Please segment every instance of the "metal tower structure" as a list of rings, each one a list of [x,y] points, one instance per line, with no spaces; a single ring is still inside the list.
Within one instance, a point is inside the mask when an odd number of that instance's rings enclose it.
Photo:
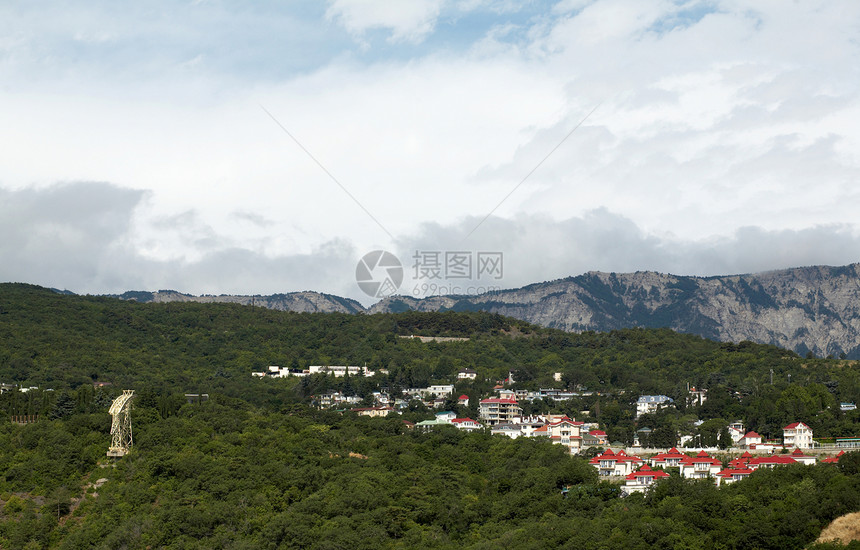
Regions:
[[[118,396],[113,402],[109,410],[112,417],[111,436],[111,444],[107,453],[107,457],[121,457],[128,453],[132,445],[132,431],[130,415],[131,407],[131,401],[134,396],[134,390],[124,390],[122,395]]]

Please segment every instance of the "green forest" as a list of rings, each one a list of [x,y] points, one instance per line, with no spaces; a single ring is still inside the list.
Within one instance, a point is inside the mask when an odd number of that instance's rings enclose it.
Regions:
[[[453,382],[460,368],[477,370],[479,381],[459,381],[456,389],[476,402],[511,372],[521,388],[561,387],[590,394],[568,402],[531,402],[530,412],[552,411],[599,423],[614,441],[629,442],[638,427],[653,427],[655,437],[695,433],[718,442],[724,421],[742,420],[765,436],[776,435],[784,424],[801,419],[815,429],[816,437],[859,436],[857,411],[842,413],[837,404],[860,399],[860,380],[855,362],[805,357],[778,348],[746,342],[721,343],[659,329],[570,334],[487,313],[303,314],[224,304],[139,303],[100,297],[68,296],[30,285],[4,284],[0,286],[0,382],[34,389],[0,394],[0,548],[419,548],[805,548],[833,518],[860,510],[860,453],[846,453],[838,465],[795,466],[756,472],[750,479],[717,489],[711,481],[687,481],[675,475],[646,494],[622,498],[617,484],[598,480],[594,467],[546,440],[463,433],[447,425],[422,434],[404,424],[433,416],[423,406],[413,405],[401,416],[374,419],[313,407],[313,395],[335,389],[370,400],[371,392]],[[119,460],[108,459],[111,401],[124,389],[135,389],[133,451]],[[250,375],[271,366],[348,365],[388,370],[373,377],[258,379]],[[675,397],[678,408],[634,420],[633,403],[642,392]],[[708,388],[710,397],[702,406],[685,407],[687,385]],[[399,337],[411,334],[468,337],[466,342],[428,343]],[[208,393],[209,401],[188,403],[186,393]],[[38,420],[24,425],[11,420],[26,414]],[[477,416],[473,406],[458,413]]]

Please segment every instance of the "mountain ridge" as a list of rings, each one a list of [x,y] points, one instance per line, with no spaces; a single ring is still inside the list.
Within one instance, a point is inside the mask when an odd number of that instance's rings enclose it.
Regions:
[[[366,308],[355,300],[318,292],[307,291],[268,295],[191,295],[172,290],[125,292],[111,297],[148,302],[174,302],[179,301],[237,303],[298,312],[391,313],[406,311],[486,311],[516,318],[539,325],[574,332],[611,330],[630,327],[667,328],[725,342],[749,341],[776,345],[803,354],[810,352],[817,356],[840,355],[860,359],[860,263],[843,266],[808,266],[744,274],[717,276],[686,276],[647,271],[624,273],[592,271],[579,275],[476,295],[443,295],[420,298],[404,295],[392,295]]]

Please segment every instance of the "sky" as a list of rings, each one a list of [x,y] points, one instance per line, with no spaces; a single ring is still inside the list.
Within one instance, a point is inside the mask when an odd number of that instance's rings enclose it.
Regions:
[[[569,0],[471,0],[159,1],[130,4],[49,1],[0,3],[0,281],[25,282],[90,294],[169,289],[196,294],[267,294],[314,290],[375,303],[357,282],[395,276],[392,265],[375,265],[380,250],[389,252],[403,268],[398,294],[475,293],[599,271],[651,270],[682,275],[728,275],[819,264],[841,265],[860,261],[860,4],[854,0],[801,1]]]

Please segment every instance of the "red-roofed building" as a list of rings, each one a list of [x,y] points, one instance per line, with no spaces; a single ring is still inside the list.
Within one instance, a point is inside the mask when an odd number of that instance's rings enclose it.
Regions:
[[[626,481],[625,485],[622,489],[623,493],[630,494],[636,492],[644,492],[656,481],[660,479],[670,478],[669,474],[661,470],[652,470],[650,466],[646,464],[635,471],[625,476]]]
[[[765,468],[772,468],[777,466],[794,464],[798,463],[794,459],[787,455],[770,455],[772,456],[753,458],[747,463],[747,467],[752,469]]]
[[[838,464],[840,458],[844,453],[844,451],[840,451],[837,455],[823,459],[821,463],[832,464]]]
[[[745,479],[752,474],[753,470],[748,468],[734,468],[730,467],[721,471],[716,474],[716,483],[717,485],[733,483],[740,480]]]
[[[512,421],[514,417],[522,415],[522,410],[515,399],[511,398],[490,398],[479,401],[479,414],[481,420],[491,426],[501,423],[508,423]]]
[[[680,452],[677,448],[673,447],[668,452],[655,455],[649,459],[651,466],[656,467],[680,467],[683,460],[690,458],[688,455]]]
[[[701,451],[694,457],[687,457],[680,462],[680,472],[682,477],[694,479],[702,479],[715,476],[722,469],[722,465],[720,461],[708,455],[705,451]]]
[[[462,395],[458,398],[458,405],[465,407],[468,407],[469,402],[469,398],[466,394]]]
[[[645,463],[642,459],[634,455],[627,455],[623,450],[619,450],[616,454],[612,449],[608,449],[603,453],[593,458],[588,463],[598,469],[599,476],[625,476],[633,472],[635,468]]]
[[[588,434],[596,438],[599,445],[604,445],[608,444],[608,438],[606,432],[598,429],[595,429],[588,432]]]
[[[783,447],[796,447],[802,449],[813,448],[813,432],[811,428],[802,422],[795,422],[783,428]]]
[[[814,456],[806,455],[803,452],[800,448],[796,448],[790,455],[792,459],[799,463],[807,465],[813,465],[816,463],[816,459]]]
[[[746,468],[746,466],[754,457],[746,450],[741,456],[731,460],[728,464],[729,468]]]
[[[550,422],[541,427],[534,430],[533,436],[542,436],[549,437],[553,442],[567,446],[571,454],[578,453],[582,445],[581,428],[584,423],[571,420],[567,417],[557,422]]]
[[[761,445],[762,441],[762,436],[753,431],[748,431],[738,442],[738,446],[742,448],[756,448],[757,445]]]

